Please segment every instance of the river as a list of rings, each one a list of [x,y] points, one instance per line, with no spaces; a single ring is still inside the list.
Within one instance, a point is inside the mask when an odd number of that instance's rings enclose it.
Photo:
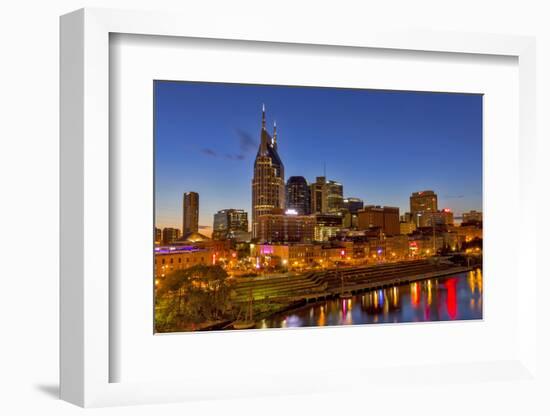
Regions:
[[[334,299],[307,305],[292,311],[275,315],[257,323],[257,328],[277,328],[364,324],[464,320],[482,319],[482,296],[483,288],[482,273],[480,268],[472,271],[455,275],[435,278],[368,292],[345,299]]]

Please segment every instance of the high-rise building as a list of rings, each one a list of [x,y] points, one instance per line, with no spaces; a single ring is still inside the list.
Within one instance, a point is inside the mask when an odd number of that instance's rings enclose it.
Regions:
[[[176,228],[171,228],[167,227],[162,230],[162,243],[165,245],[171,244],[175,242],[180,236],[180,230]]]
[[[274,125],[273,137],[268,133],[266,128],[265,105],[262,110],[262,123],[260,137],[260,145],[256,157],[254,165],[254,172],[252,182],[252,235],[253,239],[259,238],[258,221],[260,216],[270,214],[273,209],[284,209],[285,205],[285,195],[284,166],[279,156],[277,149],[277,136],[276,125]]]
[[[193,233],[198,232],[199,206],[199,194],[195,192],[185,192],[183,198],[183,236]]]
[[[454,216],[452,212],[448,207],[440,211],[426,211],[417,214],[417,223],[418,227],[431,227],[434,225],[454,225]]]
[[[290,215],[286,214],[280,209],[274,209],[268,214],[262,215],[258,217],[257,236],[257,241],[261,243],[298,243],[311,242],[314,236],[315,220],[314,216],[304,215]]]
[[[344,207],[343,188],[342,184],[333,180],[327,180],[325,176],[316,177],[316,181],[310,185],[311,211],[312,214],[321,213],[336,213],[341,211]]]
[[[217,212],[214,216],[213,230],[212,237],[215,240],[230,239],[236,234],[240,232],[248,233],[248,213],[241,209],[225,209]]]
[[[422,226],[420,222],[425,221],[427,212],[428,213],[434,212],[438,210],[437,195],[431,190],[424,190],[426,191],[413,192],[410,198],[410,211],[413,221],[418,226]],[[424,220],[420,219],[424,214]]]
[[[400,234],[399,208],[395,207],[368,205],[358,212],[358,228],[361,230],[366,230],[372,228],[379,228],[387,235],[396,235]]]
[[[327,212],[337,212],[341,211],[344,206],[343,189],[343,185],[340,183],[332,180],[328,180],[326,185],[327,189],[326,195],[327,199]]]
[[[433,225],[454,225],[454,216],[452,211],[448,208],[444,208],[443,210],[439,211],[432,212],[424,214],[420,217],[422,224],[421,226],[430,227]]]
[[[305,178],[301,176],[290,176],[286,184],[286,208],[288,209],[295,210],[298,215],[306,215],[310,214],[310,189]]]
[[[311,207],[310,211],[312,214],[323,213],[327,211],[327,199],[326,178],[323,176],[317,177],[315,182],[310,185],[310,197]]]
[[[160,244],[162,241],[162,230],[159,228],[155,227],[154,232],[154,239],[155,243]]]
[[[343,199],[343,208],[348,210],[349,212],[353,214],[357,214],[359,210],[363,209],[364,205],[364,203],[362,199],[353,197],[348,197]]]
[[[462,218],[462,223],[481,223],[483,220],[482,216],[482,212],[474,210],[471,210],[471,211],[463,213]]]

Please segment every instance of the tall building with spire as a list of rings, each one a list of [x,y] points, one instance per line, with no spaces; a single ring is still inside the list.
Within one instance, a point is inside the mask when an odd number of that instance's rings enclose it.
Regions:
[[[252,239],[258,238],[259,232],[259,216],[271,214],[274,209],[284,209],[285,205],[285,193],[284,166],[277,151],[277,137],[276,124],[274,123],[273,137],[269,134],[266,128],[266,122],[265,106],[262,107],[262,121],[260,137],[260,143],[254,164],[254,172],[252,182]]]

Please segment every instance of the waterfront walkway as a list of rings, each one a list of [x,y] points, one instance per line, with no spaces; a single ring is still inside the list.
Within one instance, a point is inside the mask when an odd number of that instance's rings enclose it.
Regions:
[[[233,299],[237,302],[245,302],[250,299],[251,293],[254,301],[295,302],[312,302],[337,297],[343,294],[356,294],[364,291],[393,286],[410,282],[460,273],[473,269],[442,261],[438,263],[432,259],[425,259],[367,266],[342,268],[311,272],[299,275],[280,276],[269,278],[238,278],[235,288],[236,295]]]

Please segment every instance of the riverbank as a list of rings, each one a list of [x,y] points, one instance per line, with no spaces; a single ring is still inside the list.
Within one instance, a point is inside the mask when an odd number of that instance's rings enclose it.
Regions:
[[[418,281],[454,275],[472,270],[475,266],[458,266],[452,263],[436,261],[432,259],[361,267],[336,269],[309,273],[297,276],[284,276],[271,279],[253,279],[240,281],[236,289],[235,300],[242,302],[252,299],[254,312],[254,320],[258,322],[279,314],[292,311],[301,308],[306,304],[333,299],[343,296],[350,296],[377,289],[392,287]]]

